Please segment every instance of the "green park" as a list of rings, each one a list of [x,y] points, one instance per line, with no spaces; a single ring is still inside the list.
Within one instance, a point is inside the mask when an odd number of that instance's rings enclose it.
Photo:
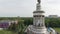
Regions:
[[[20,33],[21,34],[25,34],[25,31],[28,26],[28,25],[32,25],[33,23],[33,18],[31,17],[18,17],[20,18],[16,17],[0,17],[0,20],[18,20],[18,24],[17,25],[13,24],[11,24],[11,25],[8,29],[4,30],[0,30],[0,34],[16,34]],[[45,20],[45,24],[47,28],[50,27],[51,27],[57,31],[55,32],[59,32],[60,34],[60,18],[50,18],[46,17]]]

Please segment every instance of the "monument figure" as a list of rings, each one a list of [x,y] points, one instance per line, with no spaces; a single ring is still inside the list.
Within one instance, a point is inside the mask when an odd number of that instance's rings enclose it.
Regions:
[[[40,2],[41,4],[41,0],[37,0],[38,4],[37,2],[36,10],[39,11],[40,11],[41,7]]]
[[[39,4],[41,2],[42,1],[38,0],[37,0]]]

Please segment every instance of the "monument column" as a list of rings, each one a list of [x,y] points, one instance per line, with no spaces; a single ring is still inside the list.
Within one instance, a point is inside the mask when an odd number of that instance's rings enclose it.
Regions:
[[[44,11],[41,10],[41,4],[40,6],[41,0],[37,0],[38,2],[36,6],[36,11],[33,12],[33,25],[29,25],[28,29],[26,30],[28,30],[27,33],[30,34],[48,34],[46,33],[47,31],[47,30],[45,26],[45,20]]]
[[[40,6],[41,1],[39,0],[38,1],[38,2],[36,6],[36,11],[33,12],[33,25],[37,27],[45,27],[44,21],[45,23],[44,16],[44,11],[41,11],[41,4]]]

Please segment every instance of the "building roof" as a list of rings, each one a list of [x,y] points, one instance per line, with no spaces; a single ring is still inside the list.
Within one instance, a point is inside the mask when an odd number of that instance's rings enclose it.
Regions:
[[[35,11],[32,13],[46,13],[43,11]]]

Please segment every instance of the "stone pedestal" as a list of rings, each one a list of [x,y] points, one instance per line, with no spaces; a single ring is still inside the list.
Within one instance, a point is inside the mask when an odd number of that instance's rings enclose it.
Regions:
[[[29,25],[28,29],[26,30],[28,30],[27,33],[28,34],[47,34],[47,29],[44,27],[40,27],[40,28],[32,26],[34,25]]]

